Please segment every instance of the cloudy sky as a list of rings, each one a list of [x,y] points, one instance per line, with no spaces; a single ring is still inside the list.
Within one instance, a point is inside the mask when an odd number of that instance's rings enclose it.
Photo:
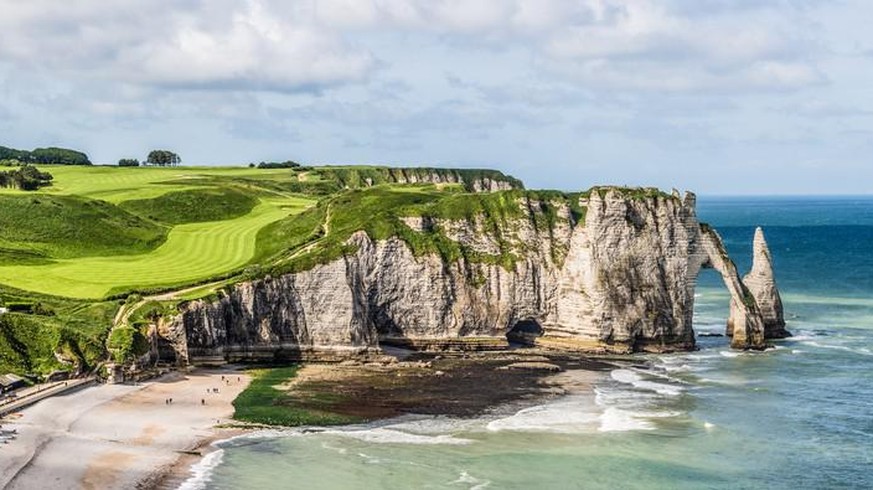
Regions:
[[[498,168],[524,179],[529,187],[575,189],[601,183],[674,187],[712,194],[873,193],[873,1],[860,0],[151,0],[0,0],[0,145],[26,148],[54,145],[83,149],[98,163],[113,163],[122,157],[143,157],[151,148],[175,149],[187,164],[238,164],[252,161],[293,159],[309,163],[375,163]]]

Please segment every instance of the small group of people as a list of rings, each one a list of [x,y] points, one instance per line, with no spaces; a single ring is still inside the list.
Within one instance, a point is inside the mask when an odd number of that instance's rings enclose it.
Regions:
[[[165,399],[165,404],[168,405],[172,404],[173,403],[173,399],[172,398],[169,398]]]

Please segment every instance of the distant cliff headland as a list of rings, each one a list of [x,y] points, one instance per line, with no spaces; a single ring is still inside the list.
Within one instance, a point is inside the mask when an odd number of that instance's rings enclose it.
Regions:
[[[662,352],[695,348],[692,320],[696,279],[701,267],[719,271],[731,298],[726,332],[738,349],[765,349],[768,339],[786,335],[781,303],[763,233],[756,232],[754,268],[742,278],[714,229],[697,221],[694,195],[647,188],[595,187],[576,193],[526,190],[519,180],[491,170],[357,166],[137,167],[127,162],[126,167],[36,165],[54,176],[53,185],[34,192],[0,191],[0,296],[8,313],[0,315],[0,370],[41,375],[60,370],[83,372],[112,364],[136,368],[162,363],[181,365],[233,361],[337,360],[373,354],[386,345],[429,350],[495,350],[512,342],[577,353]]]

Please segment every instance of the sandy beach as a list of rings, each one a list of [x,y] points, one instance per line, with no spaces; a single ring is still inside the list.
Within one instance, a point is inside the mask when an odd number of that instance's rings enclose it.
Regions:
[[[214,428],[218,424],[226,422],[233,413],[232,401],[249,384],[249,377],[241,372],[229,370],[197,370],[186,373],[171,373],[161,378],[137,385],[99,385],[45,400],[3,420],[4,429],[18,429],[18,438],[0,446],[0,488],[17,489],[81,489],[147,488],[166,483],[166,477],[172,471],[179,479],[198,458],[184,452],[195,450],[213,439],[234,435],[233,431]]]

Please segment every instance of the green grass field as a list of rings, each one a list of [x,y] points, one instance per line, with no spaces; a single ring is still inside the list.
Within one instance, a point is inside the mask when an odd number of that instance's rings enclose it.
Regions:
[[[166,228],[104,202],[75,196],[35,195],[0,195],[0,216],[3,224],[0,228],[0,251],[26,253],[45,259],[78,257],[90,255],[116,255],[148,252],[164,242],[167,232]],[[0,265],[7,262],[0,259]],[[8,263],[14,262],[10,256]]]
[[[265,258],[282,245],[274,242],[258,244],[258,235],[266,226],[303,211],[317,201],[313,198],[280,190],[283,182],[296,182],[298,177],[286,169],[214,168],[131,168],[44,166],[56,178],[53,187],[30,193],[5,190],[0,193],[0,284],[38,293],[85,299],[99,299],[111,294],[195,284],[243,268],[256,257]]]
[[[190,283],[234,270],[246,265],[255,254],[257,233],[265,226],[291,214],[303,211],[312,201],[302,198],[288,198],[284,200],[263,201],[248,214],[231,220],[184,224],[173,227],[169,233],[166,242],[152,252],[143,254],[60,259],[52,264],[0,266],[0,283],[20,289],[54,295],[81,298],[101,298],[114,291],[152,288],[164,285],[179,285]]]

